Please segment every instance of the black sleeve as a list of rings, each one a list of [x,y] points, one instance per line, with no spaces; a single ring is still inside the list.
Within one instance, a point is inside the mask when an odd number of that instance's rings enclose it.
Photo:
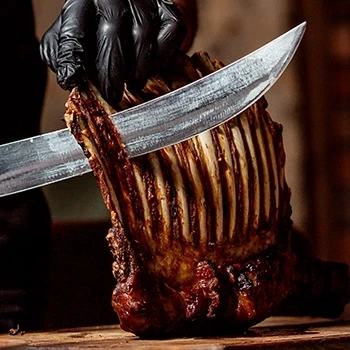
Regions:
[[[38,41],[35,35],[35,29],[33,12],[31,0],[0,0],[0,43],[2,48],[2,62],[0,67],[1,73],[2,93],[0,97],[0,103],[2,107],[0,135],[0,144],[35,135],[39,133],[41,112],[46,82],[46,68],[40,58]]]

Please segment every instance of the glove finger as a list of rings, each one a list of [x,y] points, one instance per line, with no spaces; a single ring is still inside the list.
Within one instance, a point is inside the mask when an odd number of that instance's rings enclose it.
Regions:
[[[42,38],[40,44],[40,52],[41,58],[46,65],[50,67],[53,72],[57,73],[57,62],[58,42],[59,32],[61,25],[61,16],[59,16],[49,29],[45,33]]]
[[[161,20],[161,26],[158,34],[157,41],[157,52],[158,60],[161,61],[166,59],[170,57],[173,53],[179,49],[186,35],[186,28],[183,22],[181,21],[180,14],[175,4],[170,0],[156,0],[158,4],[159,11],[159,15]]]
[[[130,57],[132,41],[131,36],[131,24],[132,24],[130,11],[122,1],[118,2],[103,1],[101,0],[97,9],[100,16],[98,25],[97,36],[96,73],[97,85],[103,97],[112,107],[116,108],[122,96],[124,89],[124,83],[127,75],[130,69]]]
[[[57,83],[64,89],[69,90],[76,86],[82,77],[86,66],[86,43],[93,38],[93,32],[95,16],[95,8],[92,1],[88,0],[81,0],[77,1],[73,0],[66,0],[61,13],[61,27],[59,35],[57,61]]]
[[[128,80],[128,84],[133,89],[139,89],[143,87],[153,68],[153,59],[155,55],[155,48],[158,30],[160,23],[158,16],[158,11],[154,4],[154,1],[134,0],[129,2],[133,20],[132,32],[133,42],[133,57],[131,74]]]

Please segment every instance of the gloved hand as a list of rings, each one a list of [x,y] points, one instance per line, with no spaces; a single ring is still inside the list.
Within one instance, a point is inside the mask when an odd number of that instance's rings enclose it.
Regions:
[[[155,64],[163,62],[179,48],[185,36],[186,30],[181,20],[176,7],[171,0],[66,0],[59,17],[43,36],[40,47],[41,56],[44,61],[57,75],[57,82],[64,89],[69,90],[78,85],[86,78],[90,79],[97,87],[107,102],[115,107],[121,98],[125,82],[132,91],[143,87]]]

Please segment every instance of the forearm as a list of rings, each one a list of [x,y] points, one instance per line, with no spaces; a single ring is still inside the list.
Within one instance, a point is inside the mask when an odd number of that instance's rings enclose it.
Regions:
[[[173,0],[176,4],[181,12],[183,20],[187,28],[187,34],[185,39],[181,47],[185,52],[190,48],[193,42],[197,29],[198,24],[197,15],[197,0]]]

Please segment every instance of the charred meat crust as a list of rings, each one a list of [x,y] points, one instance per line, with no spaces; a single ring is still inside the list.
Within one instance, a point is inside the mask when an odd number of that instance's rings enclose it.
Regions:
[[[284,277],[286,273],[291,275],[291,263],[287,254],[278,252],[276,248],[271,248],[243,263],[229,264],[222,266],[217,266],[213,261],[206,261],[192,262],[196,273],[190,284],[172,288],[149,270],[140,262],[137,255],[127,240],[123,231],[113,227],[107,237],[111,251],[114,257],[113,273],[118,282],[112,296],[112,304],[119,317],[123,329],[144,337],[159,337],[159,335],[185,335],[218,333],[245,329],[269,316],[278,309],[280,302],[287,296],[290,289],[290,284]]]

